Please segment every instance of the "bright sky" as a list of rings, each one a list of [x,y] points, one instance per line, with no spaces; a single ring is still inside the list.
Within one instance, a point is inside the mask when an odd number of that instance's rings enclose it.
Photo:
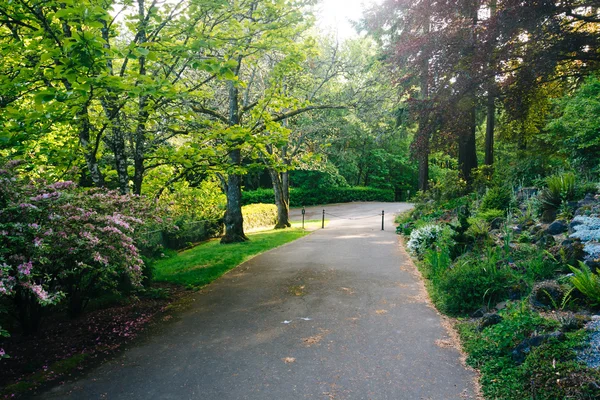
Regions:
[[[358,20],[361,18],[363,9],[367,6],[374,3],[374,0],[320,0],[318,5],[316,14],[317,20],[317,27],[324,32],[329,32],[337,36],[340,41],[358,36],[348,20]]]

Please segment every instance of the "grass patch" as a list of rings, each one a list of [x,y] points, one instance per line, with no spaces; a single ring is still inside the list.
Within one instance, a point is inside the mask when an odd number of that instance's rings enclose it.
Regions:
[[[266,251],[297,239],[308,234],[300,229],[274,230],[249,234],[250,241],[242,243],[223,245],[217,240],[212,240],[180,253],[173,257],[156,261],[153,267],[154,280],[174,283],[191,287],[199,287],[207,284],[218,278],[226,272],[255,256]]]

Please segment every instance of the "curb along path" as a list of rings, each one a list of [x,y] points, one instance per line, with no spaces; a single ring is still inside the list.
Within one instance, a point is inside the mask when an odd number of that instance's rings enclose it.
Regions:
[[[408,257],[399,246],[393,223],[394,214],[410,207],[403,203],[354,203],[326,207],[333,214],[354,219],[331,218],[327,227],[308,236],[254,258],[221,278],[196,295],[191,307],[156,334],[109,362],[88,373],[86,377],[54,389],[40,397],[51,399],[282,399],[455,399],[474,398],[474,374],[461,364],[459,351],[453,347],[437,312],[429,306],[423,288]],[[306,219],[320,219],[322,208],[306,208]],[[381,231],[381,210],[385,210],[385,231]],[[298,220],[299,210],[293,210],[294,220]]]

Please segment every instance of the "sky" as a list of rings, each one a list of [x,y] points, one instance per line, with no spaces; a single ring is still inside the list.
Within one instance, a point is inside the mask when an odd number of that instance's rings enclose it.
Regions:
[[[374,0],[320,0],[318,5],[316,14],[317,20],[317,26],[321,31],[330,32],[337,36],[340,41],[358,36],[348,20],[357,20],[361,18],[363,9],[374,3]]]

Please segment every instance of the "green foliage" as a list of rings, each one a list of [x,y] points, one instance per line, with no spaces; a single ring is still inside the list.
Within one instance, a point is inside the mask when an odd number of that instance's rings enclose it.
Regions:
[[[599,168],[600,150],[600,96],[600,78],[591,75],[574,93],[567,95],[555,102],[557,116],[549,121],[547,127],[549,134],[547,138],[548,142],[560,143],[554,147],[562,154],[570,158],[574,165],[597,173]]]
[[[437,201],[446,201],[464,196],[467,192],[467,182],[462,178],[461,178],[458,170],[446,169],[442,169],[439,173],[438,178],[432,182],[430,190],[431,197]]]
[[[290,188],[290,205],[295,207],[359,201],[380,201],[389,202],[394,201],[394,192],[390,190],[377,189],[366,187],[350,187],[346,188],[338,187],[321,190]],[[243,204],[267,203],[274,203],[274,195],[272,189],[260,189],[253,191],[247,191],[242,193],[242,198]]]
[[[484,305],[494,305],[507,297],[511,290],[518,289],[518,278],[509,267],[497,265],[500,258],[497,252],[493,251],[481,260],[473,259],[457,259],[454,263],[452,268],[448,269],[446,273],[439,278],[435,285],[432,297],[437,306],[441,311],[453,315],[459,315],[471,312]]]
[[[258,228],[271,227],[275,225],[277,221],[277,207],[272,204],[267,204],[260,203],[256,204],[250,204],[242,207],[242,212],[244,220],[244,230],[249,230]]]
[[[249,234],[251,240],[247,242],[232,244],[225,246],[215,240],[207,242],[168,258],[156,261],[154,265],[154,276],[156,281],[164,281],[194,287],[206,285],[219,277],[226,272],[260,253],[297,239],[308,234],[300,229],[288,229]]]
[[[512,189],[508,187],[502,186],[489,188],[484,196],[480,207],[480,211],[497,210],[501,210],[506,211],[513,206],[513,196]]]
[[[539,196],[542,203],[542,207],[544,211],[549,210],[558,210],[562,203],[573,200],[575,196],[576,180],[575,173],[570,172],[553,175],[546,178],[546,188],[543,189]]]
[[[524,301],[519,303],[508,303],[506,309],[500,312],[503,320],[498,324],[479,330],[476,323],[467,322],[458,325],[463,348],[468,354],[467,363],[479,370],[481,374],[480,381],[485,398],[504,399],[527,399],[532,398],[549,400],[570,398],[585,399],[597,398],[593,386],[589,383],[596,381],[600,375],[597,371],[587,368],[576,360],[575,348],[580,347],[583,343],[585,335],[582,331],[567,333],[565,340],[549,339],[537,347],[531,347],[525,355],[525,360],[521,365],[515,362],[511,354],[515,347],[532,336],[551,332],[558,328],[558,321],[543,318],[529,307]]]
[[[588,266],[582,262],[579,263],[580,268],[569,266],[574,275],[571,279],[571,283],[582,293],[586,296],[587,301],[594,306],[600,306],[600,276],[597,274],[592,272]]]

